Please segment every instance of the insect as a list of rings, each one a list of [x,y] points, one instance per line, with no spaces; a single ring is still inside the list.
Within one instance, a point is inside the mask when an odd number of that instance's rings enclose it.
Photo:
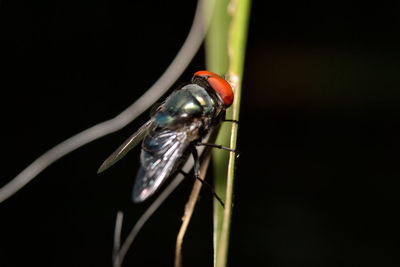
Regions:
[[[194,171],[196,178],[199,178],[199,164],[196,146],[202,145],[215,147],[233,151],[232,149],[209,143],[201,143],[201,141],[211,130],[225,119],[226,110],[233,102],[233,91],[231,86],[227,81],[216,74],[208,71],[198,71],[193,76],[190,83],[173,91],[169,97],[151,112],[151,118],[132,135],[113,153],[109,156],[99,168],[98,173],[102,172],[110,167],[123,157],[134,147],[142,141],[142,146],[140,158],[141,165],[134,184],[133,197],[133,202],[141,202],[147,199],[155,193],[166,180],[178,171],[192,153],[195,161],[195,167]],[[222,205],[222,201],[217,197]]]

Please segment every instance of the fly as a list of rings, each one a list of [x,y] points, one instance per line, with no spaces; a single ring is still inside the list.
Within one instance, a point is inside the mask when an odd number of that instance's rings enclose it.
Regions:
[[[178,171],[192,153],[195,160],[195,176],[199,179],[199,166],[196,145],[207,145],[232,151],[235,150],[212,144],[202,143],[200,142],[211,130],[225,119],[226,109],[233,103],[233,91],[231,86],[227,81],[216,74],[208,71],[199,71],[194,74],[190,83],[176,90],[153,112],[150,119],[131,136],[113,153],[107,158],[99,168],[98,173],[105,171],[128,153],[134,147],[142,141],[142,146],[140,158],[141,165],[134,184],[133,197],[133,202],[142,202],[154,194],[166,180]],[[217,196],[218,200],[223,203]]]

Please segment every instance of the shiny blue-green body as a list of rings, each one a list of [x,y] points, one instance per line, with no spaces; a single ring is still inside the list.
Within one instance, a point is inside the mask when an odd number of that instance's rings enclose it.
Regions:
[[[172,93],[154,116],[155,124],[160,127],[173,128],[183,125],[179,124],[190,124],[194,120],[203,120],[203,127],[207,128],[211,126],[211,121],[214,119],[215,115],[221,111],[220,105],[217,104],[215,100],[208,93],[204,88],[196,84],[190,84]]]
[[[155,111],[152,115],[153,125],[143,140],[141,156],[141,167],[138,172],[133,193],[133,198],[136,203],[144,200],[154,193],[166,179],[178,169],[186,160],[190,153],[190,146],[192,143],[202,139],[214,125],[218,124],[225,115],[225,110],[221,99],[206,87],[193,83],[185,86],[173,92]]]

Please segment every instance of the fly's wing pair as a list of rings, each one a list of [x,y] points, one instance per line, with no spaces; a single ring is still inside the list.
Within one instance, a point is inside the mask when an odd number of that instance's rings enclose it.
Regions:
[[[156,128],[153,118],[146,123],[123,143],[115,152],[109,156],[99,168],[98,173],[105,171],[123,157],[144,138],[141,153],[141,165],[136,178],[133,191],[133,198],[134,202],[139,202],[143,201],[155,193],[160,186],[184,163],[189,155],[189,146],[193,137],[194,132],[184,130],[171,130],[167,128]]]
[[[154,119],[152,119],[148,121],[133,134],[104,161],[96,173],[100,173],[104,171],[113,165],[123,157],[133,148],[138,144],[139,144],[144,137],[149,133],[150,130],[154,128]]]
[[[189,133],[185,130],[181,131],[176,131],[168,129],[156,129],[146,136],[143,142],[141,154],[141,165],[136,178],[133,191],[133,202],[141,202],[143,201],[155,193],[160,187],[187,159],[190,151],[189,149],[190,142],[188,137]]]

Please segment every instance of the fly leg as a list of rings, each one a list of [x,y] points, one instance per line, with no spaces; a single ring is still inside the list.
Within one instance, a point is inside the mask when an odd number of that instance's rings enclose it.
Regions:
[[[223,122],[230,122],[234,123],[239,124],[239,121],[237,120],[227,119],[223,119]]]
[[[206,146],[221,149],[229,151],[236,153],[238,152],[236,151],[238,150],[234,149],[220,145],[211,143],[205,143],[199,142],[195,145],[200,146]],[[238,120],[224,119],[223,122],[230,122],[234,123],[239,124],[239,122]]]
[[[220,197],[216,194],[211,185],[209,184],[200,177],[200,162],[197,150],[195,146],[192,146],[192,153],[194,161],[194,174],[195,178],[199,181],[210,190],[214,197],[216,198],[223,208],[224,208],[224,204]]]
[[[202,143],[200,142],[195,145],[200,146],[205,146],[221,149],[229,151],[236,153],[237,151],[238,150],[234,149],[220,145],[211,143]]]
[[[234,152],[236,154],[236,158],[240,157],[239,156],[239,154],[238,150],[227,147],[221,145],[210,143],[204,143],[200,142],[195,145],[202,146],[206,146],[221,149],[226,150],[232,152]],[[239,124],[239,122],[238,120],[226,119],[221,120],[224,122],[230,122],[234,123]]]
[[[220,149],[228,151],[233,152],[235,153],[235,157],[239,159],[240,153],[237,149],[234,149],[220,145],[211,143],[202,143],[200,142],[195,145],[200,146],[206,146]]]

